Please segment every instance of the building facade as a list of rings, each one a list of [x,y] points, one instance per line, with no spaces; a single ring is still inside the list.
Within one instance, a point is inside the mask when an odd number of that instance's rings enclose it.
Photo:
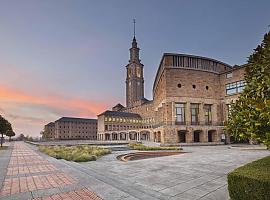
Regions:
[[[221,134],[226,134],[224,130],[224,123],[227,118],[230,103],[236,100],[245,87],[244,75],[245,71],[245,65],[232,67],[230,65],[214,59],[192,55],[168,53],[163,54],[158,68],[153,86],[153,100],[148,100],[144,98],[144,89],[143,66],[140,62],[139,55],[139,49],[134,36],[130,53],[130,60],[127,66],[126,91],[126,107],[119,104],[113,108],[113,115],[108,115],[111,111],[107,111],[98,116],[98,140],[148,140],[168,144],[182,143],[217,142],[221,142]],[[127,120],[123,115],[128,116],[127,112],[135,116],[127,125]],[[136,138],[131,136],[135,134]],[[127,135],[123,138],[121,135]]]
[[[66,140],[79,139],[92,140],[96,140],[97,138],[97,120],[95,119],[75,118],[67,117],[63,117],[53,122],[50,123],[46,125],[45,124],[44,131],[48,130],[51,135],[51,137],[50,138],[58,140]]]
[[[51,122],[49,123],[44,126],[44,131],[43,136],[44,138],[53,139],[55,136],[55,123],[53,122]]]

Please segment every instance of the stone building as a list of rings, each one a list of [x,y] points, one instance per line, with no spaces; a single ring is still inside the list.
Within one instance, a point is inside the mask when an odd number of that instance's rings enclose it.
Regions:
[[[99,135],[99,140],[140,140],[140,139],[144,140],[148,140],[150,139],[150,135],[147,131],[145,132],[141,131],[137,132],[138,129],[143,129],[142,123],[142,119],[140,115],[135,113],[122,112],[112,111],[105,111],[105,112],[98,115],[98,130],[104,132],[109,132],[104,134]]]
[[[238,98],[239,93],[243,91],[245,84],[244,78],[245,66],[233,66],[211,58],[192,55],[168,53],[164,53],[159,64],[153,86],[153,100],[148,100],[144,98],[144,89],[143,66],[139,58],[139,51],[135,36],[134,36],[130,53],[130,58],[129,63],[126,67],[127,72],[126,83],[126,107],[120,104],[113,107],[113,111],[106,111],[98,116],[98,140],[147,140],[164,143],[163,144],[209,142],[220,142],[221,138],[221,134],[225,134],[224,127],[224,123],[227,118],[230,103]],[[136,137],[130,136],[135,134]]]
[[[45,125],[44,130],[48,130],[51,135],[50,139],[51,138],[54,139],[64,140],[73,139],[79,139],[96,140],[97,138],[97,121],[96,119],[76,118],[66,117],[62,117],[54,122],[48,123],[50,124]]]
[[[53,122],[51,122],[49,123],[44,126],[44,132],[42,137],[52,139],[55,137],[55,123]]]

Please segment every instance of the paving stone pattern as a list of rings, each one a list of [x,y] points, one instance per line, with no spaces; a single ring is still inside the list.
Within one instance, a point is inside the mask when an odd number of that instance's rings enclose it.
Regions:
[[[68,199],[85,200],[103,200],[94,193],[88,189],[84,188],[85,189],[76,190],[68,192],[57,194],[49,196],[36,198],[33,200],[57,200]]]
[[[57,170],[55,166],[51,164],[47,164],[43,165],[37,165],[35,166],[31,165],[23,166],[9,167],[8,170],[7,175],[9,176],[21,174],[35,173],[44,172],[48,172]]]
[[[26,144],[17,142],[9,148],[13,148],[12,152],[10,155],[10,159],[5,178],[2,182],[2,187],[0,193],[0,198],[3,199],[98,199],[102,199],[93,192],[86,188],[84,188],[77,190],[73,190],[73,187],[70,188],[67,186],[71,186],[77,183],[76,179],[73,178],[69,175],[58,169],[58,167],[54,164],[50,162],[26,145]],[[67,192],[62,192],[61,189],[66,188],[71,190]],[[46,194],[50,194],[52,192],[56,193],[50,196]],[[54,189],[60,189],[55,192]]]
[[[12,152],[5,151],[3,158],[0,151],[0,183],[3,183],[0,195],[0,200],[59,199],[72,199],[135,200],[194,200],[198,199],[203,200],[228,200],[229,198],[227,187],[227,174],[234,169],[251,161],[270,155],[270,151],[262,150],[243,150],[226,146],[213,146],[183,147],[186,153],[178,155],[123,162],[116,159],[116,156],[135,151],[113,151],[112,154],[104,156],[94,162],[78,163],[62,160],[58,160],[49,156],[39,152],[36,146],[24,143],[16,142]]]

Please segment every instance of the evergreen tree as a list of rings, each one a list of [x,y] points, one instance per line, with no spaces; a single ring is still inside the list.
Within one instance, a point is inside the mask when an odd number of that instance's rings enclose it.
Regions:
[[[237,138],[247,139],[256,139],[258,142],[263,143],[270,149],[270,31],[264,37],[263,43],[255,49],[253,54],[249,57],[248,64],[246,68],[245,78],[246,84],[244,91],[240,95],[239,99],[231,105],[231,107],[226,127],[229,132],[230,133]]]

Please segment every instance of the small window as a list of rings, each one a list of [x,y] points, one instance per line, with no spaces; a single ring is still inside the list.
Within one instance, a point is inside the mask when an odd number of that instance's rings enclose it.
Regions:
[[[234,77],[233,76],[232,72],[228,73],[226,75],[227,80],[229,78],[230,78]]]
[[[197,88],[196,87],[196,85],[192,85],[193,89]]]
[[[209,86],[206,86],[206,90],[210,89],[209,88]]]
[[[176,85],[179,87],[177,88],[181,88],[182,85],[180,84]]]

